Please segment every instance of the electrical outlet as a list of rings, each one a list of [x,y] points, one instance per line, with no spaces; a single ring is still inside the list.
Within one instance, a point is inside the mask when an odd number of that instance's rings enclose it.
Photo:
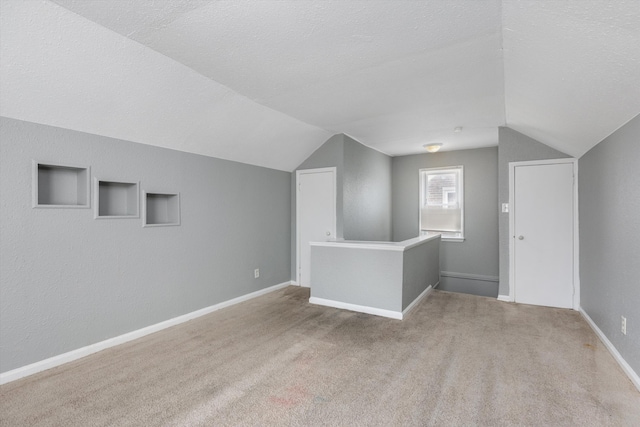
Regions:
[[[260,274],[260,273],[259,269],[255,269],[254,272],[254,278],[259,278]]]
[[[502,203],[502,213],[508,213],[509,211],[509,204],[507,203]]]
[[[626,318],[623,316],[621,316],[621,331],[625,336],[626,334]]]

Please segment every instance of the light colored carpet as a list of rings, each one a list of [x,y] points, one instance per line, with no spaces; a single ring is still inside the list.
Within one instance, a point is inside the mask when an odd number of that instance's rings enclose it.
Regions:
[[[437,291],[417,306],[404,322],[308,304],[308,288],[290,287],[1,387],[0,392],[0,421],[3,426],[118,426],[189,425],[396,426],[400,425],[469,426],[561,425],[574,426],[640,426],[640,395],[580,315],[573,311],[503,303],[489,298]]]

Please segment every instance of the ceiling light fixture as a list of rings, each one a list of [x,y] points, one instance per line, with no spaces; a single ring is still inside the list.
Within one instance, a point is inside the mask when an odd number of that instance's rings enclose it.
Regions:
[[[438,151],[442,146],[444,144],[440,143],[431,143],[429,144],[424,144],[423,147],[430,153],[434,153]]]

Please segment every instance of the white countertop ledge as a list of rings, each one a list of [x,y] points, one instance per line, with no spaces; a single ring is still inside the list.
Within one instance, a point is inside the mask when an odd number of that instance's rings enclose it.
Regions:
[[[370,241],[354,241],[339,239],[331,240],[323,242],[310,242],[310,246],[360,249],[380,250],[393,251],[404,251],[429,241],[440,238],[441,234],[439,233],[428,233],[423,235],[400,242]]]

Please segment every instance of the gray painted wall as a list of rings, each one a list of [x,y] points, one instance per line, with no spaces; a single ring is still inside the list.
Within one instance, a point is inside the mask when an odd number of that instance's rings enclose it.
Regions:
[[[442,271],[497,277],[499,269],[498,264],[498,213],[497,206],[498,192],[498,151],[496,147],[478,149],[394,157],[392,163],[392,199],[393,239],[398,242],[419,235],[419,169],[426,168],[464,165],[465,201],[465,241],[460,243],[443,241],[440,246],[441,250],[440,262]],[[469,293],[487,294],[487,281],[480,281],[476,284],[483,287],[483,291],[466,288]],[[440,289],[449,290],[447,282],[450,278],[442,276]],[[493,286],[489,291],[493,296],[497,296],[497,286]]]
[[[640,184],[640,117],[638,116],[596,146],[579,159],[580,264],[581,306],[598,326],[636,373],[640,372]],[[621,334],[621,316],[627,317],[627,336]]]
[[[337,201],[336,205],[337,213],[336,238],[343,238],[353,240],[369,240],[390,241],[392,236],[391,229],[391,157],[369,148],[342,133],[331,137],[295,170],[299,170],[329,167],[336,167]],[[291,189],[291,248],[291,278],[296,281],[296,253],[296,202],[295,171],[292,176]]]
[[[455,292],[465,293],[496,298],[498,294],[498,276],[487,276],[475,274],[468,274],[444,271],[441,271],[441,281],[443,284],[439,289]]]
[[[312,278],[311,297],[393,311],[400,313],[408,306],[429,286],[435,286],[439,279],[439,254],[440,238],[434,238],[402,251],[377,249],[311,246],[311,274]]]
[[[403,252],[396,251],[311,246],[311,274],[312,280],[311,297],[321,298],[346,303],[400,312],[402,311]]]
[[[430,286],[435,287],[440,280],[440,252],[441,240],[437,238],[405,250],[403,258],[403,281],[402,304],[402,310],[404,310]]]
[[[391,157],[363,145],[347,136],[344,136],[344,168],[343,197],[344,239],[349,240],[392,241],[391,205],[391,183],[392,161]]]
[[[516,131],[506,127],[499,127],[498,163],[499,171],[499,202],[496,206],[497,211],[501,210],[501,203],[509,203],[509,162],[566,158],[570,156],[552,148]],[[500,256],[499,295],[509,295],[509,224],[508,213],[499,213],[499,250]]]
[[[291,174],[284,172],[0,117],[0,343],[0,371],[4,372],[280,283],[290,281],[290,188]],[[142,219],[93,219],[93,209],[31,209],[31,159],[54,163],[66,163],[90,166],[92,175],[99,178],[141,182],[141,189],[181,193],[181,226],[142,228]],[[253,279],[253,268],[260,268],[260,279]]]

